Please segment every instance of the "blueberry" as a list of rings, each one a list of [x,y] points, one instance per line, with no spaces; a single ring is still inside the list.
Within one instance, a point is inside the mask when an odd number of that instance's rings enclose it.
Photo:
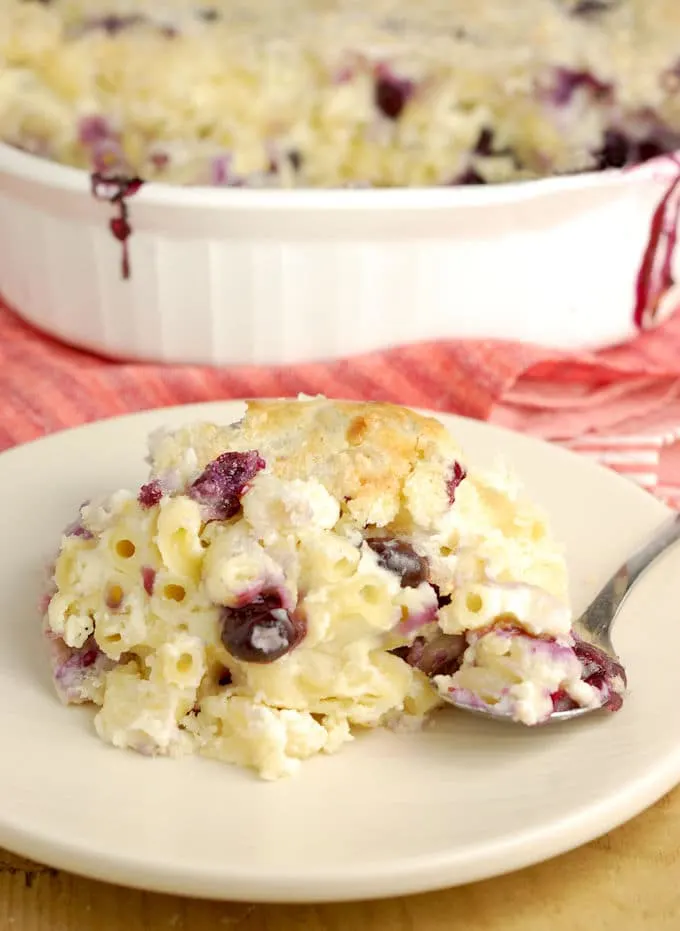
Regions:
[[[466,477],[467,473],[464,467],[456,461],[453,464],[451,468],[449,477],[446,484],[447,492],[450,504],[454,505],[456,489]]]
[[[377,557],[378,564],[383,568],[399,575],[402,587],[413,588],[418,587],[422,582],[427,580],[428,572],[428,565],[426,560],[415,552],[412,546],[404,541],[395,539],[375,538],[369,538],[365,541]]]
[[[163,490],[160,483],[156,479],[141,486],[137,499],[141,507],[148,509],[158,504],[163,496]]]
[[[264,664],[273,662],[292,650],[304,638],[305,630],[299,619],[294,619],[288,611],[281,606],[281,598],[276,594],[262,594],[250,603],[236,608],[223,607],[221,613],[221,639],[228,652],[235,658],[246,662]]]
[[[450,675],[458,670],[467,645],[464,635],[451,635],[439,633],[429,643],[422,637],[417,637],[410,646],[398,648],[392,652],[410,665],[431,677],[437,675]]]
[[[657,139],[650,137],[636,140],[617,130],[606,130],[603,146],[597,154],[597,168],[601,170],[609,168],[620,168],[641,163],[663,154],[667,150]]]
[[[624,668],[615,660],[599,648],[583,640],[576,638],[573,650],[583,666],[583,677],[589,684],[594,677],[601,677],[608,682],[618,678],[626,685],[626,674]]]
[[[638,162],[645,162],[664,154],[665,150],[659,143],[652,139],[645,139],[638,143]]]
[[[240,499],[255,476],[266,464],[257,451],[253,450],[246,452],[225,452],[211,462],[189,488],[187,495],[208,509],[208,519],[224,520],[234,516],[240,508]]]
[[[485,126],[481,131],[475,146],[475,153],[481,156],[489,156],[495,153],[493,145],[494,141],[494,134],[492,130]]]
[[[288,159],[294,171],[298,172],[302,165],[303,160],[302,156],[299,151],[295,150],[291,150],[288,154]]]
[[[116,14],[110,14],[89,20],[88,24],[91,28],[104,30],[108,35],[114,36],[145,21],[145,17],[137,14],[120,15]]]
[[[375,79],[374,98],[377,109],[387,118],[393,120],[398,120],[402,112],[413,93],[414,87],[413,82],[401,79],[386,73],[382,73]]]
[[[607,130],[604,139],[604,144],[598,155],[598,168],[602,170],[609,168],[620,168],[627,165],[631,149],[631,141],[623,134],[614,130]]]
[[[454,185],[480,185],[486,183],[485,179],[477,172],[473,168],[468,168],[454,179],[452,183]]]
[[[433,588],[436,594],[437,598],[438,608],[441,608],[450,604],[452,600],[452,596],[449,594],[442,594],[438,586],[433,584]]]
[[[618,0],[582,0],[578,3],[570,11],[572,15],[579,16],[589,16],[607,12],[612,10],[618,4]]]

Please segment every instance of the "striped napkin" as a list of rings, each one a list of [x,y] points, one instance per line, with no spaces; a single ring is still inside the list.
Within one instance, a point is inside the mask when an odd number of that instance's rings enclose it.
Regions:
[[[316,363],[288,367],[219,369],[206,367],[113,362],[67,347],[35,331],[0,303],[0,449],[91,420],[149,408],[209,400],[249,397],[293,396],[300,392],[352,399],[383,400],[467,415],[558,442],[619,472],[680,509],[680,312],[660,327],[624,346],[592,354],[569,355],[530,345],[483,341],[468,341],[421,344],[330,363]]]

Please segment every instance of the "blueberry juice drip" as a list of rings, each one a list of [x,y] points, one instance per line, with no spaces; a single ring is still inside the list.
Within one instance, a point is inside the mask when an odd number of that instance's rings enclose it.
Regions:
[[[676,175],[652,215],[648,240],[636,280],[634,315],[634,323],[638,329],[645,329],[653,324],[661,302],[666,294],[675,284],[672,268],[678,237],[678,225],[680,221],[680,163],[676,163]]]
[[[95,199],[109,202],[117,208],[117,214],[109,222],[109,227],[113,237],[121,243],[122,253],[121,271],[123,279],[130,279],[129,239],[132,233],[132,227],[129,220],[129,212],[128,199],[136,194],[144,183],[141,179],[115,175],[107,176],[100,172],[91,175],[91,191]]]

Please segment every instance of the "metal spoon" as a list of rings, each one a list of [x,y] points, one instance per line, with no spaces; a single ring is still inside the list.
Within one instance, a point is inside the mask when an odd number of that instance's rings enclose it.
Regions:
[[[620,662],[611,641],[611,631],[622,604],[635,583],[649,566],[669,547],[680,538],[680,513],[674,515],[661,524],[649,541],[632,554],[613,575],[573,625],[575,634],[605,653],[615,661]],[[462,710],[498,720],[515,723],[510,713],[500,713],[493,708],[473,707],[456,702],[455,697],[442,694],[442,698]],[[546,724],[566,721],[598,709],[578,707],[573,709],[553,712],[545,722]]]

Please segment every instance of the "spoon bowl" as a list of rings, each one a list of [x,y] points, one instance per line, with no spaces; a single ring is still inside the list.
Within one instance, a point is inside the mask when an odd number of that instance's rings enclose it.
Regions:
[[[573,633],[582,649],[597,653],[607,665],[620,667],[614,670],[614,675],[623,676],[625,686],[625,673],[612,644],[611,635],[614,624],[625,599],[638,579],[656,559],[680,538],[680,514],[675,514],[664,522],[646,543],[633,553],[619,568],[598,593],[573,625]],[[454,694],[441,692],[442,699],[463,711],[507,723],[520,723],[509,711],[501,710],[492,705],[470,704],[463,701]],[[556,710],[539,723],[543,725],[561,723],[608,707],[606,703],[596,707],[587,706]]]

